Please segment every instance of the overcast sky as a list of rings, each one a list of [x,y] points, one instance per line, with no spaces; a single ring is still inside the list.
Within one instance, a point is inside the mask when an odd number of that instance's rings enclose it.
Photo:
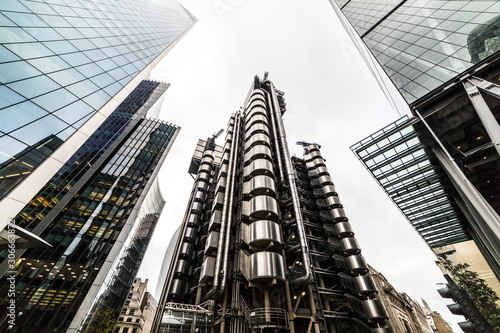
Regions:
[[[327,0],[304,1],[294,0],[182,0],[181,3],[200,20],[173,49],[153,72],[152,78],[171,83],[162,109],[161,118],[182,127],[160,173],[160,181],[166,204],[138,276],[149,279],[148,289],[154,293],[165,250],[175,230],[181,223],[193,181],[187,171],[198,137],[204,139],[226,126],[230,113],[240,109],[256,73],[261,78],[266,70],[277,89],[285,92],[287,111],[284,116],[288,141],[293,155],[302,156],[302,148],[294,143],[300,140],[322,144],[322,153],[367,262],[386,277],[399,292],[405,292],[414,299],[424,298],[433,310],[437,310],[450,322],[463,321],[462,317],[451,315],[436,290],[444,279],[434,262],[435,256],[350,150],[350,146],[400,117],[391,107],[352,43]],[[217,143],[223,142],[224,133]]]

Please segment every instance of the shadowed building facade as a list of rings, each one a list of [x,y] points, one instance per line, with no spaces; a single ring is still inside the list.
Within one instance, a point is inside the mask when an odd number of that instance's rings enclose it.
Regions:
[[[266,74],[262,80],[256,77],[246,98],[243,110],[232,114],[228,124],[225,143],[221,146],[215,145],[213,138],[199,142],[190,169],[195,181],[167,274],[152,332],[297,332],[393,332],[387,325],[387,314],[377,295],[377,290],[338,195],[317,144],[303,143],[304,157],[290,157],[282,116],[286,109],[282,92],[276,89]]]
[[[379,291],[379,297],[383,303],[387,311],[389,318],[389,322],[395,332],[409,332],[432,333],[434,332],[427,319],[427,315],[425,310],[421,305],[406,294],[398,292],[386,278],[381,273],[376,271],[373,267],[369,266],[371,274]]]
[[[110,286],[115,292],[107,307],[115,310],[117,316],[135,276],[164,203],[156,183],[156,176],[180,128],[149,116],[155,116],[159,110],[162,97],[169,85],[152,81],[143,81],[115,110],[15,218],[16,224],[47,242],[51,246],[16,250],[16,261],[14,270],[16,315],[15,326],[11,327],[7,321],[6,308],[10,298],[2,298],[0,329],[16,332],[52,332],[56,330],[77,331],[102,288]],[[7,295],[10,284],[8,277],[13,273],[6,261],[7,251],[2,251],[0,289],[1,295]]]

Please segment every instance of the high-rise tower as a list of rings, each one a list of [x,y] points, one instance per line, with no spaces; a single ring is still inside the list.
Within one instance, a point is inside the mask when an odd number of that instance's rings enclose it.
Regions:
[[[196,177],[159,304],[153,332],[176,332],[183,331],[210,332],[214,326],[216,332],[390,332],[386,325],[387,315],[382,304],[376,297],[377,291],[350,224],[322,157],[319,145],[304,143],[304,157],[290,157],[282,116],[285,111],[284,93],[276,89],[266,75],[262,81],[256,76],[244,104],[244,109],[233,114],[228,125],[226,139],[223,147],[215,145],[212,138],[199,142],[189,171]]]
[[[2,118],[0,125],[0,294],[2,301],[0,312],[0,330],[45,332],[78,330],[98,297],[116,315],[132,282],[162,208],[163,201],[155,178],[179,128],[157,119],[160,104],[168,85],[147,80],[152,69],[193,25],[196,19],[174,0],[157,1],[153,0],[49,0],[45,1],[14,0],[0,2],[0,110]],[[106,287],[114,292],[112,297],[106,297]]]
[[[2,296],[0,311],[0,330],[48,332],[58,329],[76,333],[99,294],[105,309],[112,309],[116,320],[136,274],[164,203],[156,179],[159,170],[178,132],[178,127],[154,118],[160,107],[162,95],[167,91],[168,84],[151,81],[142,81],[37,194],[14,219],[16,226],[36,235],[50,245],[25,249],[15,249],[15,259],[11,259],[11,249],[0,251],[1,264],[0,292]],[[12,312],[6,307],[12,303],[16,306]]]
[[[409,105],[412,117],[400,119],[352,146],[355,153],[435,253],[445,254],[456,263],[466,262],[499,293],[500,289],[500,148],[500,41],[498,37],[500,12],[500,3],[496,1],[447,1],[431,0],[377,1],[361,0],[330,1],[383,87],[389,81],[382,78],[382,68]]]
[[[153,0],[51,0],[43,1],[21,0],[11,0],[0,2],[0,110],[2,117],[0,129],[0,229],[4,228],[9,220],[15,217],[32,198],[70,158],[74,153],[143,79],[147,79],[151,70],[189,29],[196,19],[174,0],[157,1]],[[23,231],[20,227],[16,235],[31,240]]]

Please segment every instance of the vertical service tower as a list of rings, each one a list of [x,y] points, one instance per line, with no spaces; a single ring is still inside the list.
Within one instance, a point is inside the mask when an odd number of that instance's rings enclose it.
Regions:
[[[301,143],[305,151],[303,159],[290,157],[282,116],[285,111],[283,93],[275,88],[265,73],[263,81],[256,77],[247,96],[244,109],[232,114],[227,130],[226,140],[223,147],[214,144],[214,138],[199,142],[190,168],[195,180],[190,200],[172,258],[157,312],[153,332],[260,332],[322,333],[347,332],[393,332],[386,326],[387,314],[382,304],[376,297],[377,291],[340,201],[317,144]]]

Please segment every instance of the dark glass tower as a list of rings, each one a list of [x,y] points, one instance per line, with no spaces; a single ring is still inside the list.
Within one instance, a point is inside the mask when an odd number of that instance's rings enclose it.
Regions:
[[[457,258],[470,250],[477,253],[476,258],[469,257],[468,263],[500,293],[500,133],[500,40],[498,36],[500,11],[500,3],[496,1],[448,1],[426,0],[390,1],[351,0],[347,1],[330,1],[361,51],[367,46],[370,52],[363,53],[369,65],[373,63],[370,59],[375,58],[410,106],[411,117],[400,119],[354,145],[352,149],[435,253],[444,253]],[[473,248],[463,251],[465,244],[473,244]]]
[[[195,18],[174,0],[157,1],[151,0],[50,0],[44,1],[22,0],[10,0],[0,2],[0,110],[2,120],[0,124],[0,210],[2,214],[0,228],[4,229],[8,220],[14,217],[69,159],[74,153],[143,79],[147,79],[151,70],[195,22]]]
[[[161,193],[157,179],[153,184],[141,206],[132,228],[110,269],[104,282],[99,289],[98,293],[99,297],[93,306],[91,311],[86,318],[83,325],[83,332],[90,331],[97,332],[98,328],[102,328],[103,320],[107,328],[111,328],[117,321],[119,316],[122,312],[122,308],[130,298],[130,287],[134,281],[151,238],[165,203]]]
[[[9,267],[6,259],[8,251],[0,252],[1,265],[0,293],[3,297],[0,309],[0,330],[17,332],[52,332],[56,330],[76,332],[105,282],[106,275],[119,274],[121,285],[111,283],[115,289],[129,289],[139,265],[163,204],[155,179],[179,128],[152,117],[159,108],[159,100],[168,88],[167,84],[151,81],[142,81],[71,157],[66,163],[23,209],[15,218],[16,224],[49,243],[50,247],[17,249],[15,268]],[[14,327],[10,327],[6,315],[6,306],[11,299],[6,298],[11,283],[7,278],[12,275],[13,270],[15,277],[15,289],[16,318]],[[153,197],[145,201],[149,190]]]
[[[267,76],[262,80],[256,77],[244,104],[244,110],[232,115],[228,125],[226,139],[223,147],[214,144],[213,138],[199,142],[189,171],[196,177],[159,303],[153,332],[308,332],[392,332],[386,325],[387,315],[382,304],[377,298],[377,291],[338,195],[317,144],[301,143],[304,147],[304,158],[290,157],[282,115],[285,111],[283,93],[276,89]]]

